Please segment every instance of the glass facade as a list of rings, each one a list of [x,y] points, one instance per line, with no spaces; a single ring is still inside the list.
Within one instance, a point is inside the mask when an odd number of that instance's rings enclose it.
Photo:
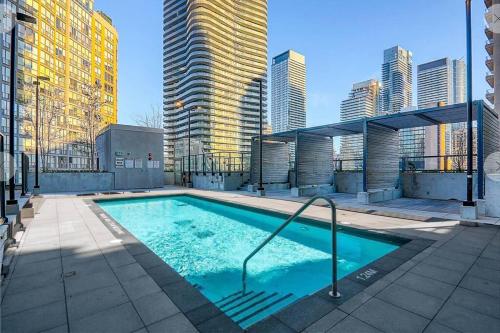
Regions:
[[[35,82],[40,80],[40,143],[41,167],[45,169],[87,169],[91,167],[92,142],[89,133],[89,118],[92,117],[93,128],[97,131],[107,125],[117,122],[117,59],[118,35],[110,18],[103,13],[93,9],[93,0],[21,0],[6,2],[15,10],[26,13],[37,18],[37,24],[18,23],[18,36],[16,120],[16,152],[26,152],[34,164],[35,138]],[[4,33],[1,41],[2,73],[1,96],[2,124],[1,131],[8,135],[8,116],[10,52],[10,34]]]

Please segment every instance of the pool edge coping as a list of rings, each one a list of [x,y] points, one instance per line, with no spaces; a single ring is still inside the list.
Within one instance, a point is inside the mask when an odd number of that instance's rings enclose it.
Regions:
[[[341,299],[334,299],[328,296],[331,285],[311,295],[303,297],[247,328],[243,329],[228,316],[220,310],[194,286],[159,257],[98,205],[99,202],[135,199],[141,199],[178,196],[188,196],[212,201],[248,209],[256,209],[262,212],[269,212],[282,215],[290,215],[282,211],[241,204],[190,193],[169,194],[138,196],[131,196],[116,198],[88,198],[83,200],[98,218],[114,236],[122,240],[122,244],[129,253],[196,328],[199,332],[209,332],[216,328],[226,331],[253,332],[264,332],[261,330],[280,324],[296,332],[300,332],[307,328],[344,303],[401,266],[432,245],[436,241],[408,235],[403,235],[396,232],[375,230],[352,224],[346,227],[365,233],[377,234],[383,238],[387,237],[409,240],[392,252],[368,264],[339,280],[339,290],[342,295]],[[305,215],[308,219],[330,224],[327,220]]]

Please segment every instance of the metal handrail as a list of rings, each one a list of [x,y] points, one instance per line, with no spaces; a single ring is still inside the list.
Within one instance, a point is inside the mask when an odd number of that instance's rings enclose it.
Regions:
[[[329,197],[319,195],[314,197],[304,204],[295,214],[290,217],[278,228],[251,253],[246,257],[243,263],[242,284],[242,294],[246,294],[246,287],[247,267],[248,261],[252,258],[265,246],[287,226],[297,218],[299,217],[302,212],[319,199],[322,199],[328,203],[331,209],[331,217],[332,221],[331,226],[332,248],[332,289],[329,293],[331,297],[337,298],[341,297],[338,291],[337,280],[337,229],[336,208],[335,204]]]

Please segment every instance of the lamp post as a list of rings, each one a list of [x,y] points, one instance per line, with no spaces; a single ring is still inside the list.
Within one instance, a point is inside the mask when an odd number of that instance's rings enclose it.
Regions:
[[[475,219],[477,218],[477,207],[476,203],[473,199],[473,127],[472,129],[473,113],[472,86],[472,48],[471,15],[471,0],[465,0],[466,8],[466,37],[467,59],[467,199],[463,204],[463,208],[462,217],[466,218]]]
[[[260,196],[265,196],[265,190],[263,186],[263,143],[262,139],[263,133],[263,84],[262,79],[258,79],[259,87],[259,120],[260,124],[259,131],[259,186],[256,193]]]
[[[34,195],[37,196],[40,194],[39,177],[39,90],[41,81],[49,81],[50,79],[44,76],[37,76],[37,80],[33,83],[36,87],[36,96],[35,119],[35,176]]]
[[[5,175],[6,177],[5,168],[5,161],[4,157],[5,157],[4,135],[0,133],[0,173],[0,216],[4,224],[8,222],[8,219],[6,215],[6,206],[5,202],[6,198],[5,187]]]
[[[16,60],[17,48],[16,44],[17,36],[17,22],[19,21],[34,24],[38,21],[33,17],[26,14],[18,12],[12,15],[12,23],[10,53],[11,58],[10,65],[10,75],[9,118],[9,155],[10,153],[9,166],[10,175],[9,184],[9,200],[7,200],[7,209],[12,213],[18,213],[18,203],[15,197],[15,144],[14,140],[15,132],[15,110],[16,88],[17,77],[16,72],[16,68],[17,58]]]

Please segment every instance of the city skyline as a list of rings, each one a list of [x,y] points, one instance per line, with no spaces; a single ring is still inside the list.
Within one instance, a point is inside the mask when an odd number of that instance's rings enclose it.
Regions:
[[[443,57],[465,58],[465,12],[463,4],[448,0],[430,2],[425,6],[411,2],[398,2],[398,6],[392,6],[390,1],[375,4],[337,3],[310,2],[274,0],[269,2],[269,46],[268,59],[286,49],[294,49],[306,56],[308,60],[308,78],[307,125],[311,126],[340,120],[340,105],[353,83],[371,78],[380,79],[380,52],[389,47],[398,44],[413,51],[415,65]],[[144,12],[134,12],[131,0],[125,0],[120,4],[98,0],[96,6],[111,14],[121,34],[120,43],[120,65],[129,69],[120,75],[120,91],[123,95],[120,105],[119,122],[134,123],[134,117],[138,112],[147,110],[151,104],[162,105],[161,89],[162,81],[161,67],[162,61],[161,41],[162,37],[162,1],[157,0],[151,1],[151,9]],[[488,87],[484,79],[485,68],[484,63],[484,3],[473,1],[474,99],[483,99]],[[371,23],[379,29],[376,35],[365,33],[369,18],[375,20]],[[130,17],[134,17],[141,29],[126,26]],[[394,21],[386,22],[384,13],[394,12]],[[148,50],[147,54],[135,49],[138,43]],[[412,13],[411,23],[406,22],[405,14]],[[143,39],[144,34],[152,35],[151,39]],[[137,58],[146,58],[144,62],[138,63]],[[314,20],[302,19],[313,16]],[[358,13],[353,20],[352,13]],[[443,18],[442,12],[449,13]],[[139,96],[144,101],[139,104]],[[328,41],[321,45],[320,40]],[[325,30],[325,26],[332,27]],[[433,24],[427,25],[430,20]]]

